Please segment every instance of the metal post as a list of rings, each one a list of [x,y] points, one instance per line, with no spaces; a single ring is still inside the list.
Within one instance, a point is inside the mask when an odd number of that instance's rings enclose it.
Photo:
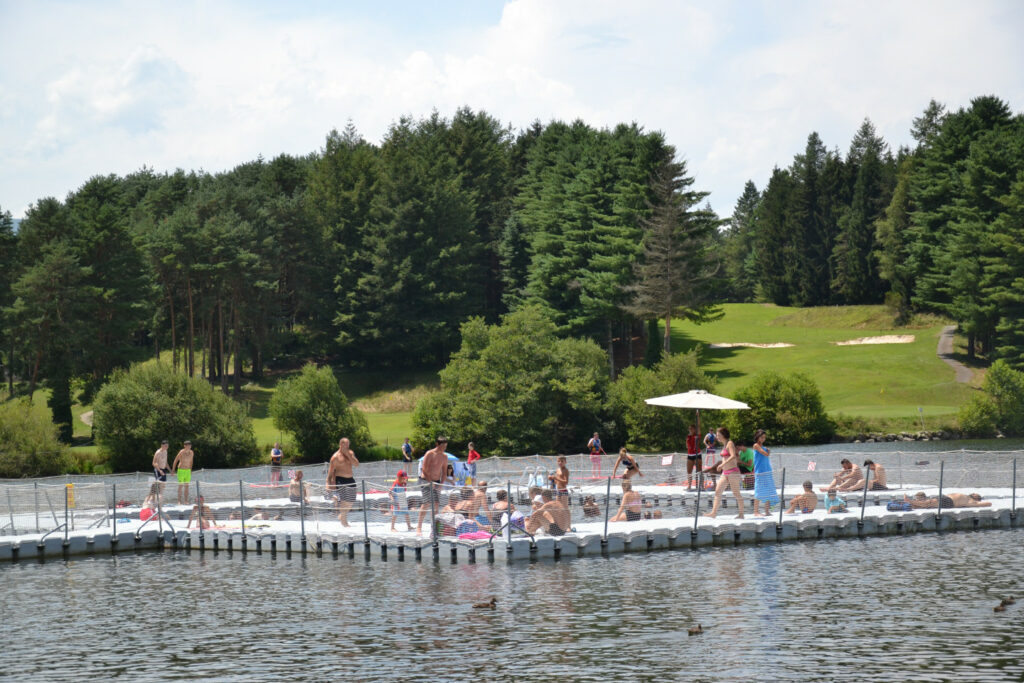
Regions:
[[[34,482],[34,501],[35,523],[36,533],[40,533],[39,520],[39,512],[38,489],[38,482]]]
[[[865,467],[865,481],[862,495],[861,512],[859,523],[859,527],[863,525],[863,520],[866,507],[866,497],[869,485],[870,478],[872,470],[868,467]]]
[[[112,483],[112,495],[111,518],[112,540],[116,540],[117,537],[116,532],[116,503],[117,499],[116,494],[116,483]]]
[[[783,520],[783,514],[785,506],[785,487],[786,469],[783,467],[781,477],[780,501],[779,510],[779,526],[781,527]]]
[[[510,480],[507,480],[507,503],[506,514],[508,518],[508,521],[506,525],[506,542],[510,544],[512,536],[512,507],[511,484]]]
[[[898,460],[899,478],[899,484],[901,491],[903,488],[903,484],[902,455],[902,451],[897,451]]]
[[[305,521],[305,483],[300,482],[299,502],[300,508],[300,528],[303,547],[306,545],[306,536],[304,523]]]
[[[431,535],[433,547],[436,553],[438,545],[438,533],[436,519],[436,513],[439,501],[439,492],[436,487],[440,485],[433,482],[428,479],[428,488],[431,505]],[[510,522],[511,520],[511,512],[510,514]]]
[[[200,534],[200,538],[201,544],[205,539],[204,537],[203,520],[202,516],[203,512],[203,504],[205,502],[201,500],[200,483],[196,480],[196,504],[198,512],[198,522]]]
[[[366,494],[365,479],[361,480],[362,496],[362,504],[364,520],[364,543],[367,547],[369,544],[368,529],[368,510]]]
[[[1014,457],[1013,463],[1012,492],[1011,519],[1015,518],[1015,504],[1016,482],[1017,461]]]
[[[701,494],[704,485],[703,476],[703,462],[701,462],[701,469],[698,474],[698,483],[694,517],[693,532],[696,533],[699,519],[699,509]]]
[[[65,546],[68,542],[68,533],[69,529],[68,524],[68,515],[69,493],[69,489],[66,483],[65,486],[65,509],[64,532],[64,540]],[[12,520],[12,528],[13,526],[13,518]]]
[[[240,511],[241,533],[244,540],[245,534],[245,522],[244,499],[244,490],[243,483],[242,479],[239,480],[240,500]]]
[[[13,506],[11,498],[10,488],[7,488],[7,495],[8,507],[11,529],[11,535],[15,534],[14,522],[13,515]]]
[[[944,473],[944,460],[940,462],[940,476],[937,511],[936,516],[936,526],[938,527],[942,509],[942,496]]]
[[[610,475],[607,481],[605,514],[603,542],[607,543],[609,515],[610,495],[610,490],[612,478]]]

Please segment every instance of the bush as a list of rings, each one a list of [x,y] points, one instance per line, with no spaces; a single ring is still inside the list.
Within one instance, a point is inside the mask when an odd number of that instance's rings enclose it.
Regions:
[[[461,325],[462,345],[440,373],[441,389],[419,402],[413,416],[415,446],[420,449],[432,443],[439,432],[449,436],[451,449],[461,448],[471,440],[482,454],[510,455],[582,448],[588,435],[597,428],[608,382],[606,357],[603,350],[593,342],[576,339],[559,339],[553,322],[536,307],[526,307],[505,316],[500,324],[488,326],[481,318],[473,318]]]
[[[300,462],[321,462],[327,460],[332,452],[336,450],[338,441],[342,437],[347,437],[357,457],[374,444],[363,414],[350,405],[330,367],[318,369],[314,364],[306,364],[298,376],[280,383],[270,401],[269,412],[277,428],[292,435],[299,454]]]
[[[49,419],[33,412],[28,400],[15,400],[0,404],[0,477],[11,478],[46,476],[63,474],[74,466],[68,448],[57,439],[57,429]]]
[[[645,399],[697,389],[713,391],[715,381],[698,368],[696,351],[684,354],[676,354],[664,357],[653,369],[637,366],[627,368],[609,388],[608,410],[621,422],[621,428],[628,436],[628,446],[633,449],[651,452],[684,448],[689,425],[694,423],[696,411],[653,406],[644,403]],[[701,411],[702,426],[710,425],[716,419],[714,411]]]
[[[755,376],[749,385],[736,394],[735,398],[748,404],[751,410],[728,411],[724,421],[734,438],[751,439],[756,428],[765,429],[771,442],[777,444],[808,444],[828,442],[835,433],[835,425],[825,412],[818,387],[808,376],[798,372],[785,377],[769,370]]]
[[[175,372],[165,363],[134,365],[128,371],[116,370],[110,381],[98,392],[94,406],[94,431],[100,453],[108,457],[114,471],[150,471],[153,453],[164,437],[171,442],[170,457],[174,458],[175,450],[185,439],[191,440],[195,451],[197,468],[235,466],[247,462],[257,450],[251,422],[241,406],[203,380]]]
[[[994,402],[988,396],[974,396],[969,402],[960,408],[958,416],[961,431],[968,436],[980,438],[990,438],[995,436],[997,432],[997,413]]]
[[[1006,436],[1024,436],[1024,373],[1015,370],[1003,360],[998,360],[988,369],[983,386],[984,396],[976,396],[960,410],[959,416],[961,428],[965,434],[972,436],[993,436],[997,431]]]

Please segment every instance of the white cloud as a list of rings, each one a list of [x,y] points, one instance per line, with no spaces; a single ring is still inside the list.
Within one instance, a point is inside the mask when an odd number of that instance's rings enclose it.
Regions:
[[[863,117],[868,115],[894,146],[908,141],[910,122],[933,97],[957,108],[974,95],[995,93],[1019,109],[1024,98],[1021,5],[1012,2],[692,3],[518,0],[507,4],[490,24],[440,16],[429,34],[399,16],[393,6],[331,6],[318,10],[243,3],[146,4],[125,2],[60,5],[37,3],[0,4],[0,15],[17,29],[0,46],[0,63],[20,65],[0,73],[0,205],[20,214],[28,203],[48,194],[61,196],[95,173],[124,173],[140,167],[226,169],[259,155],[305,154],[320,147],[327,131],[351,119],[368,139],[379,140],[400,115],[426,116],[434,107],[446,116],[464,104],[521,127],[540,120],[581,118],[598,127],[629,120],[666,133],[721,213],[728,214],[748,177],[763,186],[774,165],[787,166],[810,132],[818,129],[827,145],[844,150]]]

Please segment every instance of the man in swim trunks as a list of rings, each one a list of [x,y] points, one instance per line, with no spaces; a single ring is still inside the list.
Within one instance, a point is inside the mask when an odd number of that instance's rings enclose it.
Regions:
[[[526,531],[532,534],[543,528],[550,536],[561,536],[570,530],[570,512],[568,507],[560,497],[556,497],[551,489],[544,489],[541,494],[543,504],[532,513],[526,524]]]
[[[348,527],[347,518],[347,513],[356,500],[356,484],[354,479],[353,468],[360,464],[351,448],[349,439],[342,437],[339,442],[339,449],[332,454],[327,471],[326,486],[337,500],[338,518],[343,527]]]
[[[176,475],[178,483],[177,503],[187,505],[190,501],[190,493],[189,491],[194,458],[194,453],[192,449],[190,440],[185,440],[183,447],[176,456],[172,465],[172,469]]]
[[[567,465],[567,457],[561,454],[557,458],[557,468],[554,474],[550,475],[548,478],[551,485],[558,493],[561,496],[568,496],[568,486],[570,475]]]
[[[860,467],[852,463],[849,459],[843,458],[840,463],[841,465],[841,470],[835,473],[832,481],[828,486],[822,487],[818,490],[825,492],[832,488],[839,490],[852,490],[843,488],[844,486],[852,481],[859,481],[861,486],[863,485],[863,476]]]
[[[422,535],[422,524],[428,509],[432,509],[436,515],[440,485],[445,475],[447,460],[446,449],[448,441],[445,436],[437,436],[435,447],[427,451],[421,461],[421,507],[417,525],[417,535]]]
[[[989,501],[982,501],[980,494],[974,493],[968,495],[959,493],[954,493],[941,496],[942,508],[989,507],[993,504]],[[938,508],[939,501],[939,497],[928,497],[922,492],[918,492],[913,499],[910,499],[904,494],[904,501],[910,504],[912,508],[916,509],[923,508]]]
[[[809,513],[814,511],[818,504],[818,496],[814,491],[812,482],[808,480],[803,483],[804,492],[792,499],[788,509],[786,510],[786,514],[792,514],[800,512],[805,513]]]
[[[158,450],[154,454],[152,462],[155,480],[159,483],[159,493],[162,498],[167,474],[170,470],[168,463],[168,440],[164,440]]]
[[[884,467],[873,462],[874,461],[869,459],[864,461],[864,465],[870,472],[870,479],[869,490],[887,490],[887,476]],[[852,475],[845,485],[838,487],[839,491],[852,491],[862,489],[865,483],[864,475],[862,474],[856,480]]]

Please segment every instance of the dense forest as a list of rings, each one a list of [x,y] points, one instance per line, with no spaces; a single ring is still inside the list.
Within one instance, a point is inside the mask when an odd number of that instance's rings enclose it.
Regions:
[[[766,301],[797,306],[888,302],[904,316],[919,309],[941,312],[960,322],[974,349],[1024,368],[1024,119],[996,97],[981,97],[954,113],[933,101],[914,122],[915,149],[891,150],[866,120],[843,155],[828,148],[815,132],[787,169],[776,168],[763,192],[749,182],[730,219],[722,221],[707,207],[684,160],[662,135],[633,124],[598,130],[581,121],[538,123],[516,132],[486,113],[462,108],[451,117],[402,118],[392,125],[379,145],[364,140],[352,126],[328,134],[322,149],[305,157],[261,158],[219,174],[182,170],[93,177],[63,200],[43,197],[32,205],[15,233],[9,213],[0,211],[0,352],[11,394],[48,386],[54,421],[69,440],[73,399],[88,401],[114,369],[165,350],[175,369],[237,393],[245,376],[258,380],[269,366],[295,366],[310,358],[353,367],[441,366],[459,348],[461,323],[473,317],[495,324],[505,312],[535,307],[553,322],[558,335],[592,338],[605,349],[610,377],[643,359],[652,320],[713,318],[720,301]],[[647,354],[669,347],[667,337]]]

